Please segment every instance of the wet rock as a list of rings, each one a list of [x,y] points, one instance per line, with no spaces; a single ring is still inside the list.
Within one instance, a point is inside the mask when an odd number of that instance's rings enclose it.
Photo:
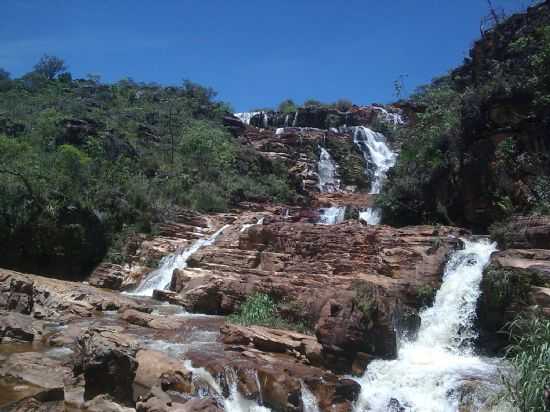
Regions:
[[[8,313],[0,311],[0,343],[12,341],[32,342],[34,340],[36,332],[33,326],[33,320],[30,316],[17,313]]]
[[[124,279],[125,275],[125,271],[123,267],[119,265],[104,263],[97,267],[87,281],[93,286],[110,289],[117,290],[121,289]]]
[[[187,370],[182,361],[172,358],[161,352],[153,350],[144,350],[137,351],[136,359],[139,365],[136,372],[135,383],[144,388],[151,388],[162,382],[163,389],[172,389],[182,393],[193,394],[193,389],[191,372]]]
[[[242,326],[230,324],[226,324],[221,329],[222,339],[225,344],[231,346],[251,346],[263,352],[284,353],[289,354],[312,365],[321,365],[321,346],[315,337],[285,330],[274,329],[258,326]]]
[[[418,304],[418,289],[427,287],[437,288],[441,281],[441,276],[448,254],[462,243],[456,238],[464,233],[460,229],[424,226],[396,229],[385,226],[365,226],[349,223],[330,226],[299,223],[290,224],[273,219],[249,228],[234,241],[230,241],[225,233],[215,244],[201,249],[189,259],[187,268],[177,274],[178,280],[172,283],[180,288],[168,294],[170,302],[181,304],[190,311],[212,314],[227,314],[235,312],[247,297],[255,293],[267,293],[279,304],[280,312],[290,321],[303,323],[314,328],[319,342],[323,347],[323,360],[326,366],[348,373],[357,353],[361,352],[380,357],[390,357],[396,354],[394,320],[404,311],[415,314]]]
[[[82,374],[84,378],[84,400],[90,400],[99,395],[104,394],[111,395],[116,401],[126,405],[133,404],[133,384],[137,368],[136,354],[138,347],[137,341],[115,329],[91,328],[84,332],[78,341],[78,354],[73,371],[75,376]]]
[[[69,368],[60,360],[51,358],[42,353],[36,352],[25,352],[21,353],[0,354],[0,378],[8,378],[16,380],[21,384],[26,384],[31,385],[37,388],[37,392],[48,390],[63,390],[63,384],[64,376],[69,372]]]
[[[84,404],[84,410],[90,412],[134,412],[137,411],[133,408],[125,407],[117,403],[108,395],[99,395]]]
[[[66,321],[71,319],[91,317],[95,311],[103,311],[130,308],[148,311],[148,310],[133,300],[122,295],[84,284],[26,274],[0,269],[0,309],[29,314],[38,319],[57,320],[62,320]]]

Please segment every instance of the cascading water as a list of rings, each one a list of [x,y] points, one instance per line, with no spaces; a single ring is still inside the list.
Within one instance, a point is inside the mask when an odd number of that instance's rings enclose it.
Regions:
[[[337,167],[329,152],[324,148],[320,146],[320,157],[318,163],[319,187],[320,192],[325,193],[332,193],[337,192],[340,188],[340,181],[337,176],[336,169]],[[319,210],[320,216],[318,223],[330,225],[340,223],[344,220],[346,207],[330,207],[328,208],[322,208]]]
[[[307,387],[304,383],[305,382],[301,382],[301,393],[303,412],[318,412],[320,411],[317,400],[315,396]]]
[[[150,273],[133,292],[129,292],[128,295],[141,296],[152,296],[154,289],[165,289],[170,283],[174,269],[182,269],[186,267],[189,257],[203,247],[212,244],[216,239],[228,226],[227,224],[209,237],[198,240],[189,247],[189,248],[163,258],[158,269]]]
[[[484,359],[474,355],[470,344],[475,335],[473,328],[477,300],[480,294],[479,286],[483,270],[497,246],[487,240],[470,241],[464,240],[465,248],[453,254],[446,266],[441,287],[436,295],[434,305],[421,313],[421,326],[415,341],[401,342],[397,359],[389,361],[377,360],[369,365],[364,375],[359,381],[361,388],[360,396],[355,407],[355,411],[375,411],[454,412],[458,410],[458,400],[457,391],[464,380],[494,376],[497,372],[496,365]]]
[[[225,411],[230,412],[270,412],[270,409],[260,405],[254,401],[244,398],[239,392],[237,388],[237,381],[236,372],[230,368],[226,368],[224,374],[227,385],[229,389],[229,396],[226,398],[222,396],[223,392],[221,386],[211,374],[205,368],[195,368],[190,361],[185,361],[185,367],[194,374],[193,375],[207,383],[210,388],[214,391],[217,398],[223,405]],[[259,380],[257,380],[257,384],[259,384]],[[258,390],[262,390],[259,386]]]
[[[240,232],[242,233],[249,229],[250,227],[263,224],[265,218],[263,217],[259,217],[256,223],[252,223],[244,224],[241,228]]]
[[[320,146],[320,157],[318,163],[319,187],[320,192],[329,193],[338,192],[340,185],[340,181],[337,176],[336,169],[336,164],[328,151],[324,148]]]
[[[402,125],[406,123],[402,116],[401,113],[390,112],[383,107],[377,106],[373,106],[373,108],[381,113],[382,120],[394,126]]]
[[[352,127],[354,142],[360,149],[367,165],[372,161],[374,168],[374,174],[370,192],[372,194],[376,194],[380,193],[387,171],[394,166],[396,159],[396,154],[387,146],[385,136],[361,125],[356,127]],[[380,211],[372,208],[367,209],[359,214],[360,219],[364,220],[369,224],[379,224],[381,219]]]
[[[262,112],[242,112],[240,113],[234,113],[234,116],[240,119],[242,123],[249,125],[250,125],[251,119],[255,116],[261,113]]]
[[[344,207],[331,207],[327,208],[320,208],[320,217],[318,222],[319,224],[332,225],[340,223],[344,221],[346,208]]]

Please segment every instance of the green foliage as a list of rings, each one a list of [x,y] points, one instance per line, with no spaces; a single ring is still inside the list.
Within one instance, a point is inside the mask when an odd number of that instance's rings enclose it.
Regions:
[[[55,56],[44,54],[39,61],[34,67],[34,72],[38,74],[43,76],[49,80],[53,80],[57,76],[65,72],[66,72],[67,68],[63,60]]]
[[[334,104],[335,108],[341,112],[347,112],[352,108],[353,104],[349,99],[342,99],[344,98],[340,99]]]
[[[285,114],[295,113],[297,109],[297,106],[292,99],[287,99],[282,102],[281,102],[276,110]]]
[[[284,319],[280,316],[277,303],[267,294],[260,293],[256,293],[248,296],[246,300],[242,304],[237,312],[229,316],[228,320],[233,323],[240,324],[248,326],[253,325],[257,325],[280,329],[286,329],[295,330],[304,333],[311,333],[310,329],[303,323],[292,323]]]
[[[363,314],[364,320],[368,322],[376,312],[378,308],[377,301],[377,288],[370,283],[363,281],[356,281],[352,286],[353,290],[355,291],[355,295],[353,299],[353,303],[356,308]]]
[[[432,305],[434,301],[437,290],[433,287],[428,285],[422,285],[416,288],[416,298],[418,307],[422,308],[423,307],[428,307]]]
[[[520,317],[509,325],[511,344],[508,349],[507,356],[514,368],[515,375],[505,379],[506,387],[506,396],[518,410],[528,412],[543,412],[547,410],[545,406],[545,388],[550,387],[550,320],[540,317]]]
[[[318,100],[314,99],[308,99],[304,101],[303,106],[304,107],[306,108],[311,107],[322,107],[323,105],[323,103]]]
[[[14,265],[22,258],[15,249],[20,247],[13,237],[31,233],[39,236],[44,227],[55,228],[66,210],[80,210],[83,216],[94,216],[100,220],[99,229],[104,230],[105,241],[116,243],[120,232],[129,227],[134,231],[150,231],[177,208],[185,207],[205,211],[224,211],[241,201],[270,200],[292,201],[296,194],[288,179],[286,168],[261,156],[252,147],[239,144],[223,127],[223,118],[230,109],[228,105],[214,100],[216,95],[213,90],[188,81],[177,87],[164,87],[125,79],[115,84],[102,84],[98,75],[85,80],[74,80],[64,73],[64,63],[45,55],[33,72],[13,81],[3,72],[0,82],[7,79],[10,83],[10,88],[0,87],[0,220],[4,227],[0,236],[0,249],[7,251],[0,259],[1,264],[14,249],[9,265]],[[44,260],[63,259],[67,252],[59,253],[48,246],[46,241],[42,248]],[[49,259],[48,253],[58,257]]]
[[[484,271],[483,284],[483,288],[490,297],[491,304],[495,307],[504,307],[516,303],[521,303],[523,304],[527,302],[529,292],[532,284],[536,284],[538,280],[530,271],[523,270],[490,266]]]
[[[410,98],[417,104],[425,106],[425,110],[417,115],[417,120],[413,126],[399,131],[399,137],[403,142],[400,156],[394,169],[389,175],[389,179],[376,203],[382,208],[385,221],[391,224],[399,225],[439,220],[436,204],[430,205],[425,203],[425,193],[430,189],[433,177],[447,168],[452,161],[458,157],[458,139],[461,129],[460,117],[461,109],[461,93],[454,89],[448,78],[437,79],[432,85],[420,89]]]

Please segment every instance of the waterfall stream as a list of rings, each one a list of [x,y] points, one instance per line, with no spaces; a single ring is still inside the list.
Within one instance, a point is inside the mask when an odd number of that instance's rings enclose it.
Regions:
[[[212,244],[216,239],[228,226],[227,224],[209,237],[200,239],[196,241],[188,248],[165,257],[161,261],[159,268],[147,275],[133,292],[128,293],[129,295],[140,296],[152,296],[154,289],[166,289],[170,283],[174,269],[184,269],[190,256],[203,247]]]
[[[476,304],[480,291],[479,287],[483,269],[489,261],[491,253],[496,250],[495,245],[486,240],[466,241],[464,249],[454,253],[448,262],[444,273],[442,286],[437,293],[433,306],[421,312],[421,326],[416,340],[401,343],[397,359],[389,361],[377,360],[370,363],[364,375],[359,381],[361,385],[361,392],[355,408],[356,411],[375,411],[454,412],[458,410],[458,395],[461,383],[474,379],[486,380],[497,373],[495,364],[474,354],[470,343],[475,336],[473,328]]]
[[[374,174],[372,179],[370,194],[376,194],[380,193],[386,174],[390,168],[394,166],[397,156],[387,145],[385,136],[366,127],[362,126],[351,127],[353,134],[354,142],[360,149],[363,154],[367,167],[372,161]],[[379,224],[381,220],[381,215],[379,210],[373,208],[369,208],[359,214],[360,219],[364,220],[369,224]]]

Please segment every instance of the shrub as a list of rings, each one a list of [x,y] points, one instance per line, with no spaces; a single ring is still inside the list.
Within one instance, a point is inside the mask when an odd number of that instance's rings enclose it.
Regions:
[[[514,368],[514,376],[505,378],[506,390],[506,396],[519,411],[542,412],[547,410],[548,403],[545,392],[550,385],[550,320],[535,316],[530,318],[525,316],[517,319],[509,325],[511,343],[506,354]]]
[[[295,113],[297,109],[297,107],[293,100],[289,99],[287,99],[282,102],[281,102],[276,110],[285,114]]]
[[[256,325],[264,326],[279,329],[286,329],[295,330],[304,333],[311,333],[311,330],[303,323],[295,323],[287,321],[281,317],[278,310],[278,306],[275,302],[269,295],[261,293],[256,293],[247,297],[247,298],[236,313],[228,316],[228,320],[233,323],[245,325],[245,326]]]
[[[353,103],[350,100],[346,99],[339,99],[334,105],[336,109],[342,112],[347,112],[353,107]]]
[[[314,99],[308,99],[304,101],[303,106],[307,108],[310,107],[319,107],[323,106],[323,103],[318,100]]]

